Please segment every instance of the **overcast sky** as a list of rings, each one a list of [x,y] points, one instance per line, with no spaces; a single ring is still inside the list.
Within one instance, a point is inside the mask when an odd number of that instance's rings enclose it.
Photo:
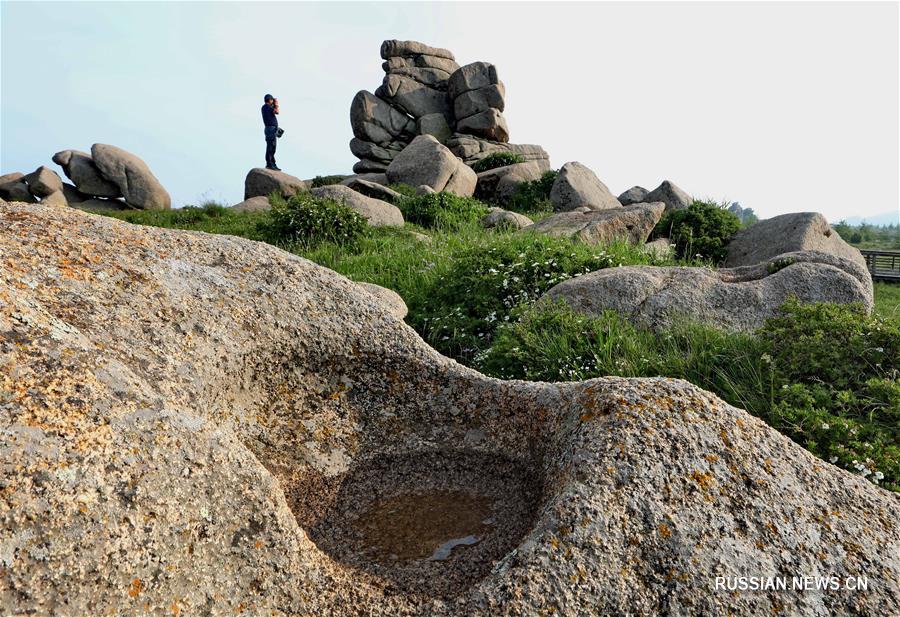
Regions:
[[[375,90],[383,77],[379,47],[384,38],[412,39],[452,50],[461,65],[481,59],[495,64],[507,90],[506,115],[512,142],[543,144],[556,167],[573,159],[587,164],[617,194],[636,184],[651,188],[668,178],[695,196],[740,202],[766,217],[789,211],[816,210],[835,221],[845,216],[871,215],[898,210],[898,3],[501,3],[497,4],[279,3],[3,3],[1,9],[0,172],[31,171],[63,148],[87,150],[93,142],[111,143],[141,155],[172,194],[176,207],[209,198],[231,203],[241,200],[245,172],[264,163],[264,144],[259,109],[266,91],[279,97],[286,136],[279,142],[278,165],[298,177],[351,172],[349,105],[358,89]]]

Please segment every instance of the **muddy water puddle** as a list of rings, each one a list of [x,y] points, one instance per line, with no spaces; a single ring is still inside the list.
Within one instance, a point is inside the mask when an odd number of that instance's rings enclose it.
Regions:
[[[333,485],[297,483],[290,494],[295,516],[319,549],[331,557],[336,564],[349,569],[364,584],[371,584],[404,593],[447,598],[476,583],[516,546],[530,526],[539,499],[540,485],[532,469],[516,461],[480,453],[452,451],[448,452],[421,452],[408,456],[384,456],[360,465]]]
[[[402,494],[373,504],[371,508],[361,514],[356,525],[366,552],[373,558],[381,560],[415,560],[444,561],[459,552],[478,543],[495,530],[491,499],[484,496],[458,491],[432,491],[428,492]]]

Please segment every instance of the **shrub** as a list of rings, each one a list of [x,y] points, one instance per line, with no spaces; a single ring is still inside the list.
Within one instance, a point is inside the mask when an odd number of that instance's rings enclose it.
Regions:
[[[739,219],[724,207],[710,202],[694,201],[687,209],[671,210],[664,215],[653,230],[653,238],[668,237],[675,245],[676,255],[682,259],[692,259],[698,256],[719,263],[725,259],[727,252],[725,247],[728,241],[740,228],[741,224]]]
[[[536,213],[552,211],[553,207],[550,197],[552,187],[558,175],[557,171],[551,170],[546,172],[537,180],[522,183],[518,186],[516,191],[506,208],[514,211],[526,213]]]
[[[300,192],[287,200],[274,193],[269,198],[272,205],[268,222],[263,224],[268,237],[277,242],[296,243],[306,248],[310,248],[322,242],[330,242],[340,245],[354,245],[367,230],[366,220],[359,214],[343,204],[330,199],[316,197],[307,192]]]
[[[422,303],[410,317],[410,321],[436,349],[463,362],[471,361],[481,351],[488,347],[498,324],[508,321],[515,306],[532,302],[557,283],[585,273],[626,262],[635,263],[646,259],[637,249],[619,244],[604,248],[572,243],[569,239],[529,234],[505,234],[490,239],[484,245],[467,247],[453,254],[450,267],[445,274],[437,279]]]
[[[441,192],[405,198],[398,205],[402,212],[406,221],[420,225],[427,228],[440,228],[446,230],[454,230],[467,223],[478,221],[488,213],[488,207],[483,203],[475,199],[462,197],[446,192]]]
[[[501,167],[524,162],[525,160],[520,154],[506,151],[494,152],[477,161],[471,166],[474,171],[478,173]]]
[[[479,369],[496,377],[547,380],[577,380],[606,375],[635,376],[666,376],[686,379],[759,417],[818,456],[893,491],[900,488],[900,327],[847,306],[824,304],[804,305],[791,300],[755,334],[729,333],[696,324],[680,324],[662,332],[650,332],[633,326],[611,311],[599,316],[579,315],[566,305],[543,303],[517,309],[510,321],[497,329],[491,348],[479,356]]]
[[[182,208],[172,210],[171,221],[173,225],[194,225],[211,219],[220,218],[229,215],[230,211],[224,206],[215,202],[207,202],[199,206],[186,206]]]
[[[347,176],[341,175],[332,175],[322,176],[316,175],[311,181],[311,188],[315,188],[323,186],[333,185],[341,183]]]

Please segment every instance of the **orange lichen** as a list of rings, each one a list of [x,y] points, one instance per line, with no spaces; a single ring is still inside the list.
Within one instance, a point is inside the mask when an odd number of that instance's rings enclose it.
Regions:
[[[704,490],[708,490],[715,484],[712,474],[705,472],[701,472],[694,470],[688,476]]]
[[[143,584],[140,578],[136,578],[132,580],[129,588],[128,595],[132,598],[136,598],[140,594],[143,589]]]
[[[669,538],[672,534],[672,532],[666,523],[661,523],[658,528],[659,534],[664,538]]]

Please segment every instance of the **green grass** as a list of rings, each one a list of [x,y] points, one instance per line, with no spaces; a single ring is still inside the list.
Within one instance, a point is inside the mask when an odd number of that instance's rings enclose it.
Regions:
[[[481,227],[482,208],[460,202],[443,214],[434,210],[433,198],[415,201],[428,228],[408,223],[402,228],[369,228],[352,244],[323,241],[315,244],[284,241],[272,235],[270,213],[236,213],[215,204],[161,212],[127,211],[109,215],[132,223],[228,234],[269,242],[356,280],[375,283],[397,291],[409,306],[407,321],[437,350],[487,374],[503,378],[557,381],[579,380],[603,375],[681,377],[756,415],[818,456],[893,490],[900,490],[900,388],[897,381],[900,370],[900,284],[875,283],[875,316],[867,317],[850,308],[821,305],[788,307],[785,317],[771,320],[758,334],[728,333],[695,324],[682,323],[662,333],[650,333],[611,313],[598,317],[579,316],[564,307],[535,301],[557,282],[599,268],[640,263],[696,265],[700,262],[659,261],[627,245],[593,247],[560,239]],[[541,202],[537,189],[529,207]],[[415,234],[427,234],[428,241],[419,240]]]
[[[876,282],[874,284],[875,304],[874,311],[884,318],[891,321],[900,323],[900,283]]]

